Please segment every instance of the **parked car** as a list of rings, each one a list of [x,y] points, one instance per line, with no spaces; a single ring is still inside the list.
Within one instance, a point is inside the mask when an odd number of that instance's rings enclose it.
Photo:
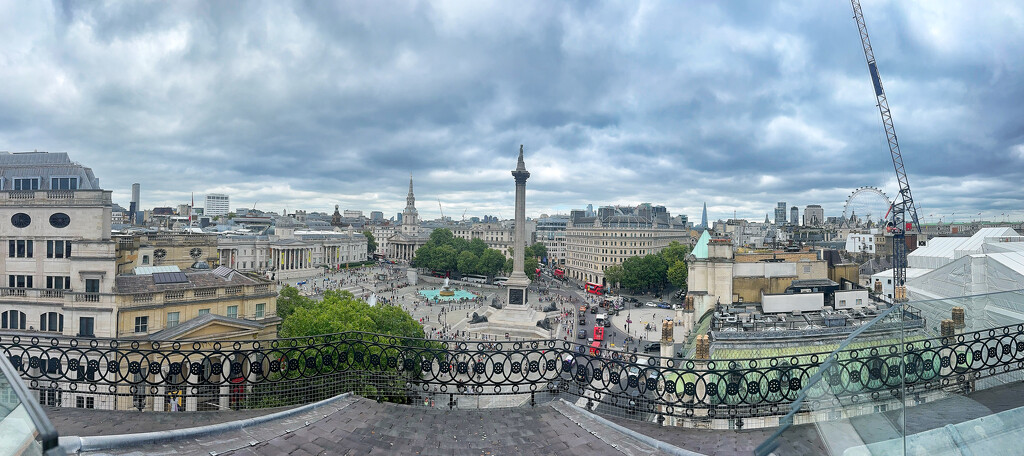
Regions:
[[[658,308],[665,309],[671,309],[672,307],[669,303],[665,302],[658,302],[657,305]]]
[[[581,329],[578,331],[577,338],[580,339],[586,339],[587,337],[587,330],[585,329]]]
[[[646,307],[650,307],[654,308],[658,307],[657,303],[656,303],[652,301],[649,301],[644,304]]]
[[[655,352],[660,351],[660,343],[658,342],[650,342],[645,345],[643,350],[645,351],[643,352]]]

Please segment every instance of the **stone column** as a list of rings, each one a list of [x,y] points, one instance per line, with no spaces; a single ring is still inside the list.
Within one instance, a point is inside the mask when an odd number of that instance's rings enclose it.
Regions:
[[[513,272],[506,283],[508,302],[509,306],[518,305],[525,306],[528,302],[526,291],[530,281],[524,271],[524,254],[526,243],[525,236],[526,232],[525,225],[525,186],[530,174],[525,167],[523,153],[523,146],[521,145],[519,153],[517,168],[511,172],[515,180],[516,191],[515,208],[515,222],[513,244]]]

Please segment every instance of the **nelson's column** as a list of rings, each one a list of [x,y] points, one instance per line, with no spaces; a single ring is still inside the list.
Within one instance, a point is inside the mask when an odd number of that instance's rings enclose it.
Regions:
[[[523,147],[521,144],[519,154],[517,168],[511,172],[515,180],[516,187],[515,198],[515,219],[513,249],[513,271],[506,284],[508,290],[507,301],[510,306],[525,306],[527,299],[527,291],[530,281],[524,271],[524,253],[526,244],[525,237],[526,233],[525,208],[525,186],[530,174],[525,168],[523,152]]]

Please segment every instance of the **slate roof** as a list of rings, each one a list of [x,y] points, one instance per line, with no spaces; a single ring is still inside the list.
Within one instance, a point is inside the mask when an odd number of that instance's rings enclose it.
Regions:
[[[120,275],[115,278],[115,292],[122,294],[149,293],[202,288],[213,288],[239,286],[248,286],[269,283],[254,279],[236,271],[224,277],[212,271],[200,271],[196,272],[186,272],[185,274],[189,281],[185,283],[177,283],[155,284],[152,275]]]
[[[238,326],[244,326],[256,330],[262,329],[264,325],[256,322],[209,313],[196,317],[176,326],[162,330],[147,336],[148,340],[160,341],[176,339],[211,322],[220,322]]]

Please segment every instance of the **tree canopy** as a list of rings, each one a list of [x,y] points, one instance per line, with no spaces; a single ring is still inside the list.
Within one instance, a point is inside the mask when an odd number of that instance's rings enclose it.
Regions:
[[[302,297],[283,320],[278,334],[283,338],[304,337],[350,331],[366,332],[412,338],[424,338],[422,326],[400,307],[387,305],[371,306],[361,299],[357,299],[347,291],[326,290],[322,300],[318,301]]]
[[[642,257],[638,256],[628,258],[620,265],[614,265],[604,271],[605,281],[610,284],[616,284],[632,291],[659,290],[670,284],[677,287],[685,289],[687,277],[687,264],[685,260],[690,251],[690,247],[674,241],[657,254],[650,254]]]
[[[433,231],[428,242],[416,251],[413,264],[417,267],[446,272],[456,271],[461,274],[477,274],[489,276],[493,276],[502,272],[505,266],[505,256],[498,250],[488,248],[486,243],[480,239],[467,240],[455,237],[449,229],[441,228]]]
[[[370,230],[365,230],[361,233],[367,238],[367,254],[373,254],[376,250],[378,246],[375,239]]]

